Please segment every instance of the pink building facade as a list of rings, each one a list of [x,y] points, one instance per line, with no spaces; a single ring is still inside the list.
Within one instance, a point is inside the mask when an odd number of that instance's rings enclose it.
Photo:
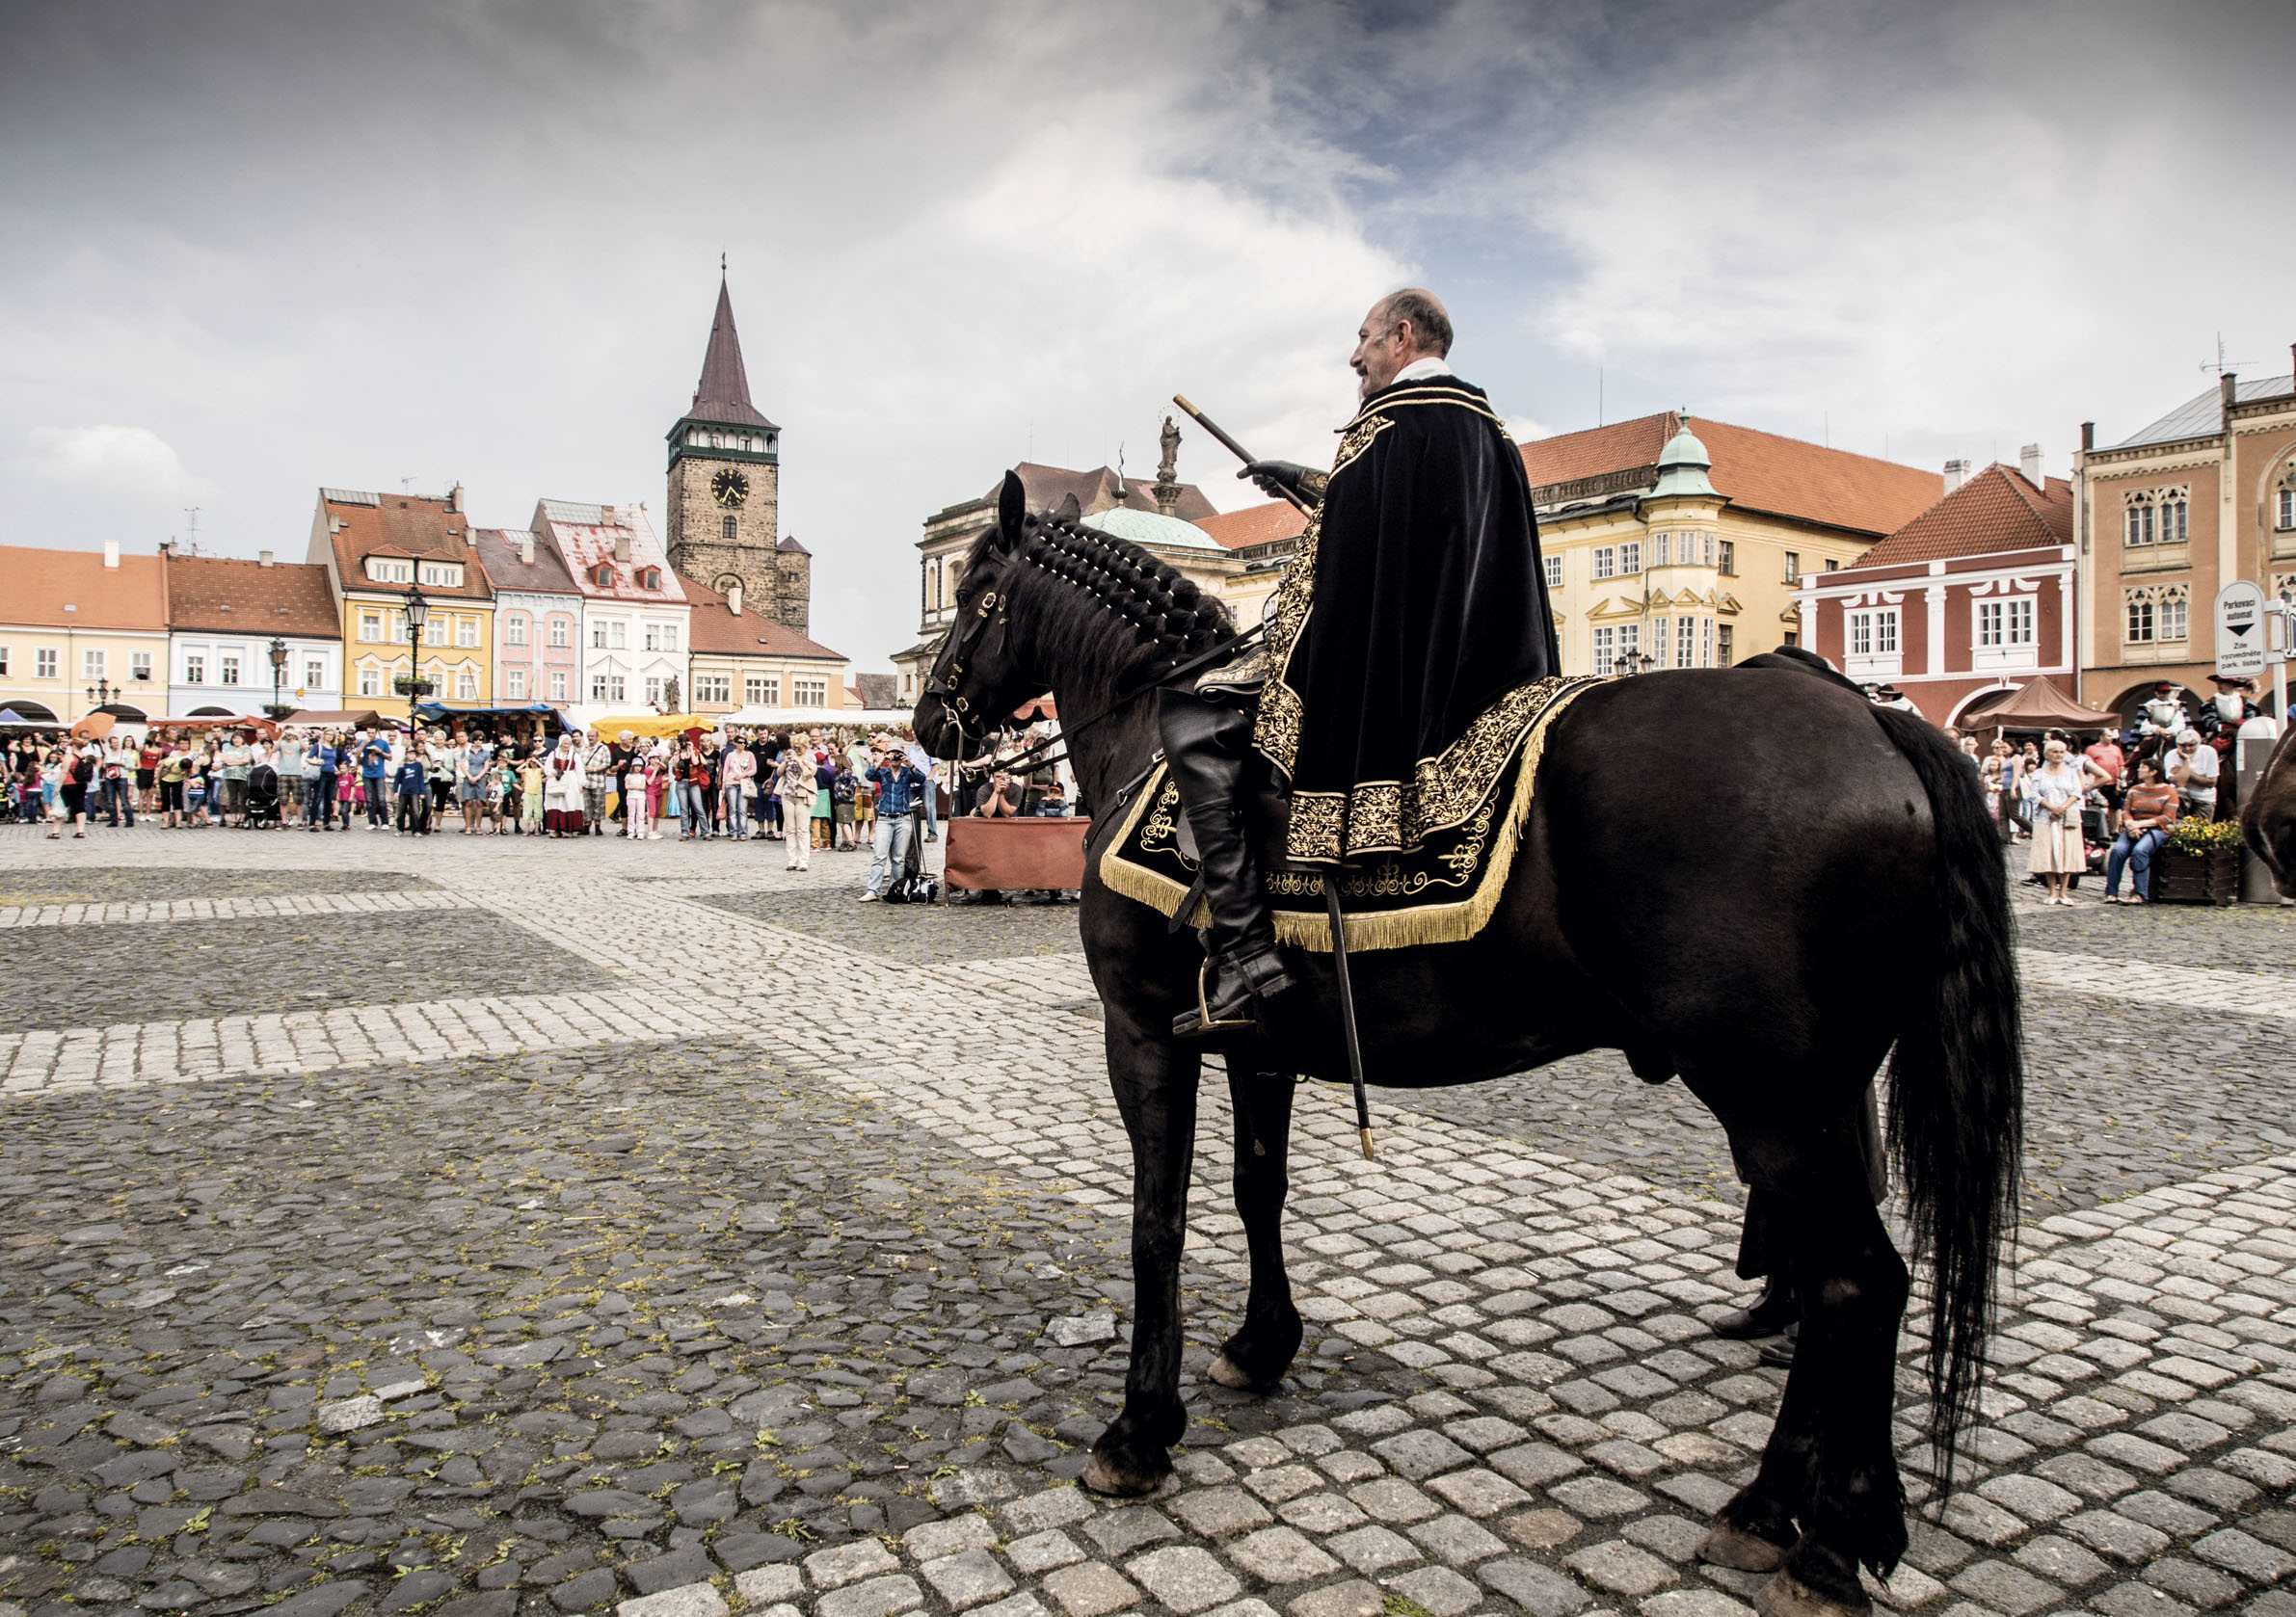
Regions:
[[[472,538],[496,598],[493,689],[496,701],[508,705],[538,701],[562,707],[580,702],[582,600],[554,547],[537,543],[533,534],[519,530],[474,530]]]

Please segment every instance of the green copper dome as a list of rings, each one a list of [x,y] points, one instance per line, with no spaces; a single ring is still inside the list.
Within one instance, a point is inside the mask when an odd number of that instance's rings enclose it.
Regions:
[[[1653,497],[1675,495],[1718,495],[1707,474],[1712,466],[1711,457],[1702,442],[1692,430],[1690,413],[1686,410],[1680,412],[1680,426],[1662,450],[1657,463],[1658,472]]]

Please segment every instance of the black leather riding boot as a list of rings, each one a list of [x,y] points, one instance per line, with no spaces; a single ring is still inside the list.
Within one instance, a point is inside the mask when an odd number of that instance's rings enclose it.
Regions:
[[[1296,983],[1281,958],[1241,799],[1253,720],[1252,708],[1241,701],[1179,687],[1159,692],[1158,722],[1163,746],[1197,848],[1210,922],[1206,937],[1207,960],[1199,974],[1197,1005],[1174,1021],[1175,1037],[1198,1039],[1237,1035],[1260,1029],[1263,1007]]]

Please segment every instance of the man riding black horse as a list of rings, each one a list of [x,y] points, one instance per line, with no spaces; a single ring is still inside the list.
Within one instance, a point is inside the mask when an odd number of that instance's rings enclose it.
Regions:
[[[1270,606],[1265,647],[1233,665],[1159,692],[1158,729],[1199,852],[1209,925],[1196,1007],[1175,1021],[1174,1035],[1192,1039],[1246,1033],[1297,979],[1279,953],[1245,801],[1250,760],[1256,752],[1289,796],[1286,862],[1329,871],[1372,857],[1415,852],[1442,816],[1434,764],[1493,700],[1527,681],[1561,672],[1526,470],[1485,394],[1450,371],[1451,321],[1433,294],[1414,287],[1388,295],[1366,314],[1349,364],[1359,377],[1360,410],[1344,429],[1328,473],[1281,460],[1255,462],[1241,474],[1310,510],[1299,550]]]

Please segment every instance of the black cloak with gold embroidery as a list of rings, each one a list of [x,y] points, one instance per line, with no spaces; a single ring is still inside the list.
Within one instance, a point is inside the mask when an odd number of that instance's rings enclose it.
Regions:
[[[1288,852],[1293,862],[1327,864],[1418,849],[1427,835],[1477,807],[1491,783],[1493,760],[1474,757],[1474,722],[1517,686],[1561,672],[1525,464],[1481,389],[1450,376],[1395,384],[1371,395],[1343,432],[1322,505],[1312,518],[1269,611],[1265,687],[1253,740],[1291,789]]]

